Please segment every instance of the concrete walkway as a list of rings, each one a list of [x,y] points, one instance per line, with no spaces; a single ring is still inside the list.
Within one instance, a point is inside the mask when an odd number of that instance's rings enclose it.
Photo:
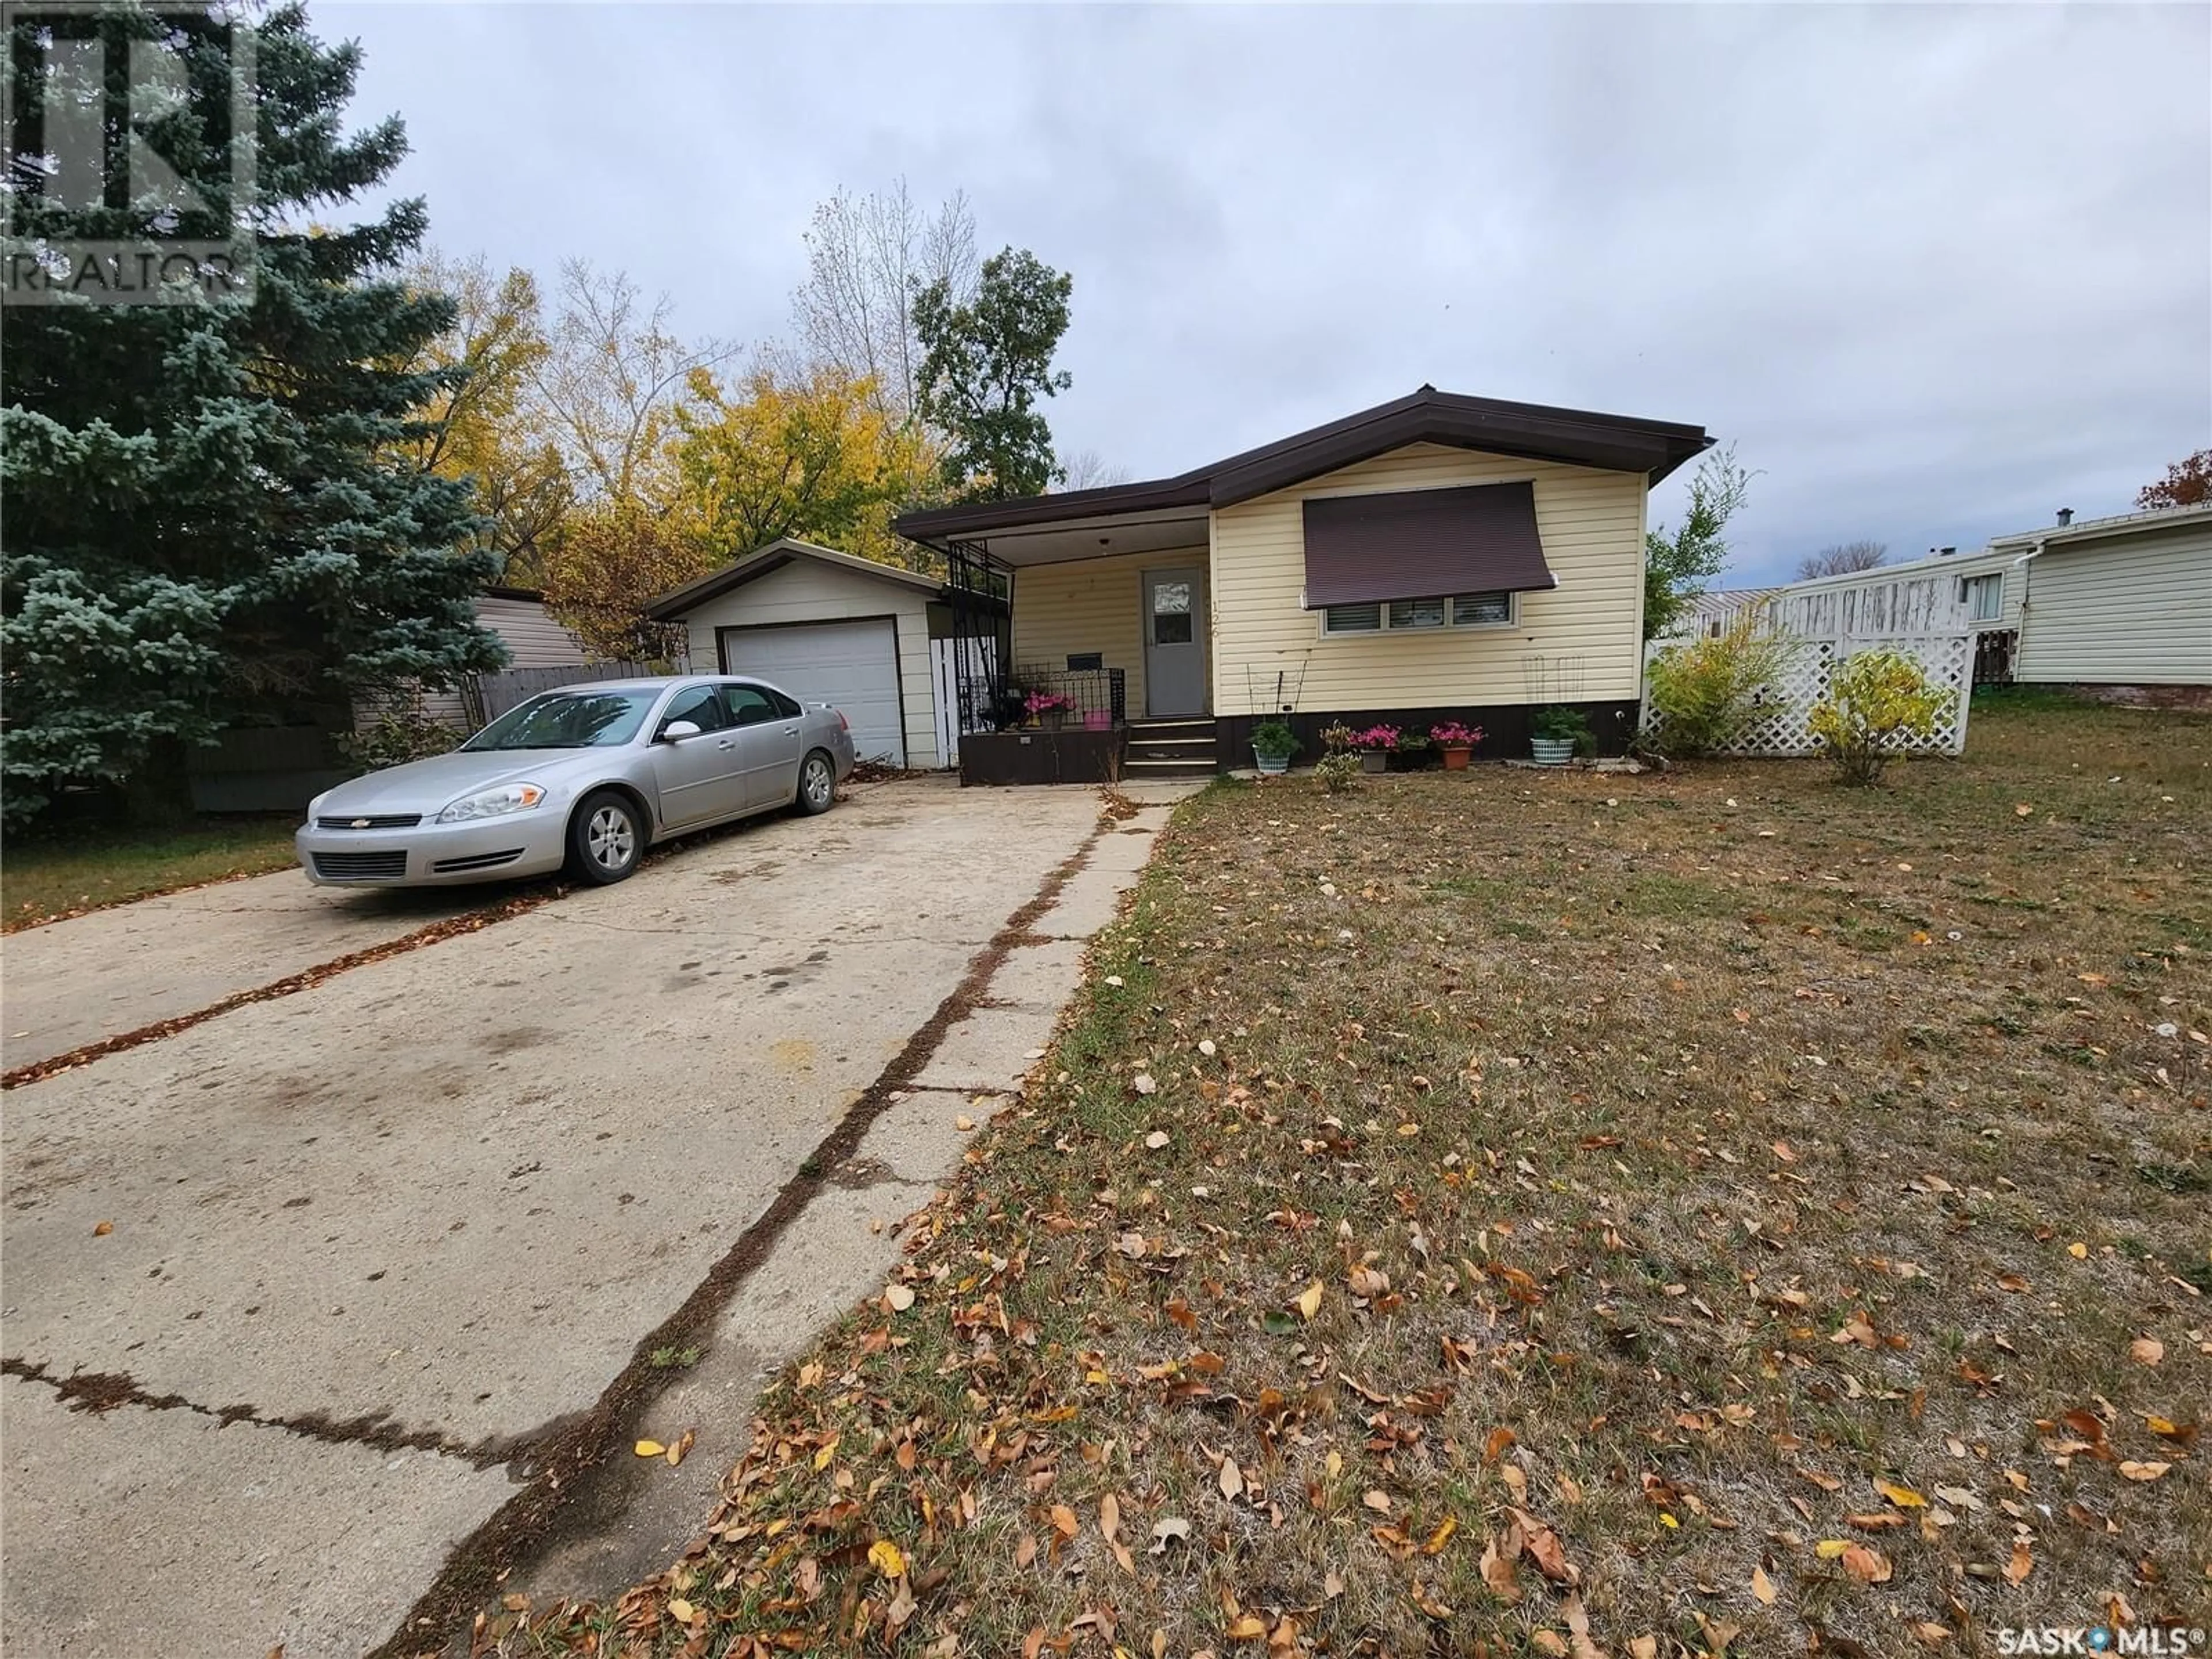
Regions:
[[[618,888],[576,894],[495,926],[382,961],[10,1092],[6,1115],[4,1448],[9,1503],[3,1641],[9,1654],[355,1653],[396,1634],[412,1607],[463,1618],[491,1571],[537,1595],[604,1593],[661,1564],[699,1522],[744,1440],[757,1382],[890,1270],[901,1218],[926,1201],[994,1099],[1016,1087],[1080,973],[1082,940],[1112,915],[1167,811],[1102,823],[1091,790],[966,791],[927,781],[864,787],[826,819],[764,821],[678,850]],[[64,1048],[173,1012],[179,981],[216,987],[225,960],[258,964],[250,983],[339,955],[294,905],[240,882],[164,956],[150,912],[130,960],[113,957],[114,911],[41,930],[40,948],[106,1016],[76,1026],[12,1009],[58,1004],[9,951],[10,1023]],[[626,1455],[637,1435],[673,1441],[689,1428],[697,1444],[678,1469]],[[404,906],[384,916],[340,915],[333,930],[424,925]],[[653,1366],[644,1349],[674,1334],[696,1363]],[[129,1563],[128,1593],[101,1564]]]

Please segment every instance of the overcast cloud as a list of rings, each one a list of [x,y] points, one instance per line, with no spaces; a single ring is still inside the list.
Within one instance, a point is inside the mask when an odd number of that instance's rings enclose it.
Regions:
[[[785,333],[811,208],[839,185],[876,190],[902,173],[924,204],[965,188],[986,249],[1023,245],[1074,276],[1073,324],[1061,353],[1074,385],[1049,410],[1062,449],[1093,448],[1139,477],[1171,473],[1432,383],[1448,390],[1700,422],[1759,471],[1730,580],[1773,577],[1821,544],[1871,536],[1905,557],[2044,523],[2063,504],[2086,516],[2128,510],[2136,489],[2212,436],[2212,9],[1757,6],[1406,9],[750,8],[700,5],[313,6],[322,33],[361,39],[368,56],[356,117],[401,112],[416,146],[398,186],[428,198],[437,246],[540,271],[580,253],[672,295],[683,331],[751,341]],[[1684,474],[1658,493],[1655,518],[1678,512]]]

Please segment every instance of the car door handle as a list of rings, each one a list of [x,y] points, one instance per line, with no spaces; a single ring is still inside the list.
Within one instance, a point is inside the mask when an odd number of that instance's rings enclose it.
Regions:
[[[727,750],[733,749],[735,745],[733,740],[726,738],[717,743],[718,750]]]
[[[799,729],[797,726],[789,726],[783,729],[783,735],[798,735]]]

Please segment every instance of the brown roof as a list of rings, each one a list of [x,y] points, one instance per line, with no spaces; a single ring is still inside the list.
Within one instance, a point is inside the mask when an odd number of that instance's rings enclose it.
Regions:
[[[1712,444],[1702,427],[1448,393],[1425,386],[1413,394],[1170,478],[1006,501],[923,510],[901,516],[892,526],[901,534],[924,542],[1041,524],[1186,506],[1227,507],[1419,441],[1644,474],[1654,483]]]
[[[1548,589],[1557,585],[1539,543],[1532,483],[1518,483],[1309,499],[1304,504],[1306,608],[1486,592]]]

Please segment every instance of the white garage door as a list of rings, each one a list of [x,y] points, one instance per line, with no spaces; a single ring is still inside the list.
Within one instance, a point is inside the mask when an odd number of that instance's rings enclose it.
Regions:
[[[858,756],[906,764],[894,622],[890,618],[815,624],[723,629],[720,634],[723,672],[759,676],[805,702],[827,702],[842,711],[850,725]]]

